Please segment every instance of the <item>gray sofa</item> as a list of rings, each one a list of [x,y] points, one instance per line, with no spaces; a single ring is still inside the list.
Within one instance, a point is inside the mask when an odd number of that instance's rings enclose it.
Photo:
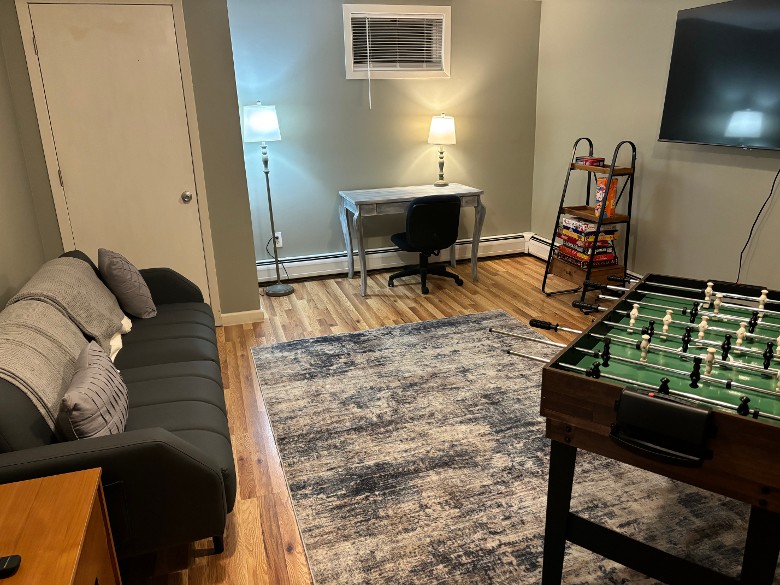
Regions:
[[[28,397],[12,383],[0,379],[0,484],[90,468],[102,467],[102,478],[115,545],[120,559],[140,555],[207,538],[213,538],[215,552],[222,552],[227,514],[233,509],[236,491],[236,478],[216,341],[214,317],[197,286],[171,269],[141,269],[159,313],[151,319],[133,319],[133,331],[123,336],[123,348],[114,361],[128,387],[129,413],[125,431],[120,434],[60,443]],[[87,256],[76,251],[67,254],[81,259],[97,270]]]

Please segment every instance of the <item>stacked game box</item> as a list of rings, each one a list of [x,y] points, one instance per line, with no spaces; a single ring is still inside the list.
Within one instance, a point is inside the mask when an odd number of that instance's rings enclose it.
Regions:
[[[556,257],[566,262],[582,268],[586,268],[592,251],[595,246],[593,265],[598,266],[616,265],[618,261],[613,242],[617,239],[618,233],[617,228],[603,228],[597,235],[596,228],[596,223],[568,215],[562,215],[559,230],[556,235],[561,241],[556,252]]]

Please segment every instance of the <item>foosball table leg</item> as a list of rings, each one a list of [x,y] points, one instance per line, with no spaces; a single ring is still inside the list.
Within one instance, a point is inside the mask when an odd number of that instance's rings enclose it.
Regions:
[[[780,552],[780,514],[754,506],[751,510],[746,541],[740,582],[745,584],[770,585],[774,582],[775,570]]]
[[[547,501],[542,574],[542,585],[561,585],[567,530],[576,459],[577,449],[573,447],[552,439],[550,456]]]

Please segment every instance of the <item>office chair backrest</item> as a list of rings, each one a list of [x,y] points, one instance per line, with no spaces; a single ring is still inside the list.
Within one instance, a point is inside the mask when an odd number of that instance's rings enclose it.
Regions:
[[[428,253],[448,248],[457,241],[461,202],[459,197],[455,195],[434,195],[421,197],[412,200],[407,211],[406,233],[408,242],[414,249]]]

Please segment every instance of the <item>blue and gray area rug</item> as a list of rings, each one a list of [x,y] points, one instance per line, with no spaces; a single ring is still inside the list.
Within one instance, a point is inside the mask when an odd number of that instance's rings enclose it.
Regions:
[[[553,349],[530,342],[517,342],[488,332],[489,326],[537,335],[505,313],[498,311],[252,348],[261,388],[283,462],[315,581],[318,585],[415,584],[535,584],[540,582],[549,444],[539,412],[540,364],[507,355],[503,350],[509,348],[549,357]],[[749,509],[746,505],[588,453],[579,452],[572,510],[590,519],[729,574],[738,575]],[[578,547],[568,546],[564,584],[648,584],[656,582]]]

